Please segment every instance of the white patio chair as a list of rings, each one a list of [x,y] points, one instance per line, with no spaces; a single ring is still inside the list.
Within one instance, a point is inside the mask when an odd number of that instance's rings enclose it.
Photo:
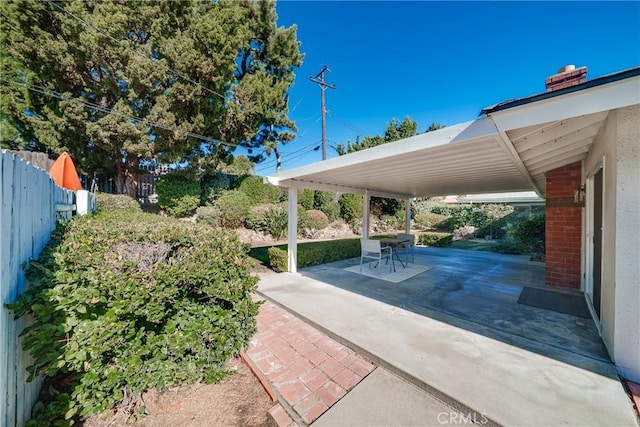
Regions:
[[[390,272],[394,262],[389,263],[391,261],[392,251],[392,247],[382,247],[380,240],[365,239],[361,239],[361,255],[360,272],[362,272],[362,266],[365,259],[369,259],[369,268],[371,268],[371,260],[377,260],[378,275],[380,273],[382,266],[382,261],[384,260],[390,264]]]
[[[406,264],[410,263],[409,262],[409,254],[411,254],[412,262],[413,263],[415,262],[414,253],[415,240],[415,236],[411,234],[399,233],[397,235],[397,239],[404,240],[406,239],[406,241],[400,245],[400,249],[405,252],[406,256]]]

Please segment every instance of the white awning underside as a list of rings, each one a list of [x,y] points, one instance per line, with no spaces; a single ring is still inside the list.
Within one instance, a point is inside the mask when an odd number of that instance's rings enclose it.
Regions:
[[[546,172],[584,159],[610,110],[640,103],[640,77],[624,80],[493,113],[487,117],[438,130],[266,177],[264,181],[280,186],[360,193],[401,198],[502,192],[535,191],[544,198]]]

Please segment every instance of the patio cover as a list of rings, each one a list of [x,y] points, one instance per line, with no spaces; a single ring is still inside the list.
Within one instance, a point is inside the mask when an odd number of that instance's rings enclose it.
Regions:
[[[610,110],[640,103],[640,66],[633,69],[594,79],[577,86],[507,102],[483,109],[484,117],[438,130],[265,177],[265,182],[280,186],[336,191],[387,197],[406,198],[465,194],[534,191],[543,198],[545,190],[544,172],[584,159],[598,131],[604,122]]]
[[[484,117],[438,130],[265,177],[265,182],[289,189],[289,271],[296,272],[297,188],[303,188],[365,194],[363,208],[363,236],[368,237],[368,197],[375,196],[404,199],[407,206],[411,198],[463,194],[534,191],[541,197],[545,198],[546,172],[584,159],[610,111],[640,103],[640,66],[632,69],[594,79],[579,85],[511,101],[507,101],[481,110]],[[408,207],[405,227],[408,232],[410,223]]]

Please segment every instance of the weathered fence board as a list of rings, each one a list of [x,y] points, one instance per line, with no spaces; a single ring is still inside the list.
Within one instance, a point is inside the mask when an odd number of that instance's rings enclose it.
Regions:
[[[27,383],[26,367],[31,363],[31,359],[22,349],[22,341],[19,336],[25,325],[24,319],[14,320],[12,312],[6,308],[5,304],[13,302],[26,288],[25,274],[22,264],[38,256],[48,241],[56,223],[55,204],[73,204],[75,193],[56,186],[45,171],[36,167],[3,149],[0,164],[0,176],[2,180],[0,187],[1,214],[0,219],[0,295],[2,306],[0,310],[0,426],[22,426],[30,416],[30,411],[37,398],[41,384],[40,380]]]

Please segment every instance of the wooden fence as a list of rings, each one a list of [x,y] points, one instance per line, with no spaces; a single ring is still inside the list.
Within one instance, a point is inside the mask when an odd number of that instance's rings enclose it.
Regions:
[[[55,227],[57,215],[56,208],[64,210],[64,206],[74,204],[75,193],[56,186],[45,171],[35,167],[26,161],[3,149],[0,161],[0,198],[1,202],[0,233],[0,294],[2,306],[0,308],[0,426],[22,426],[30,417],[32,405],[36,403],[42,380],[27,382],[27,373],[26,368],[32,360],[22,349],[22,340],[19,336],[25,325],[24,319],[15,320],[12,312],[6,308],[5,304],[12,302],[25,290],[25,274],[22,264],[36,258],[50,239],[50,235]],[[70,216],[71,212],[61,214]]]

